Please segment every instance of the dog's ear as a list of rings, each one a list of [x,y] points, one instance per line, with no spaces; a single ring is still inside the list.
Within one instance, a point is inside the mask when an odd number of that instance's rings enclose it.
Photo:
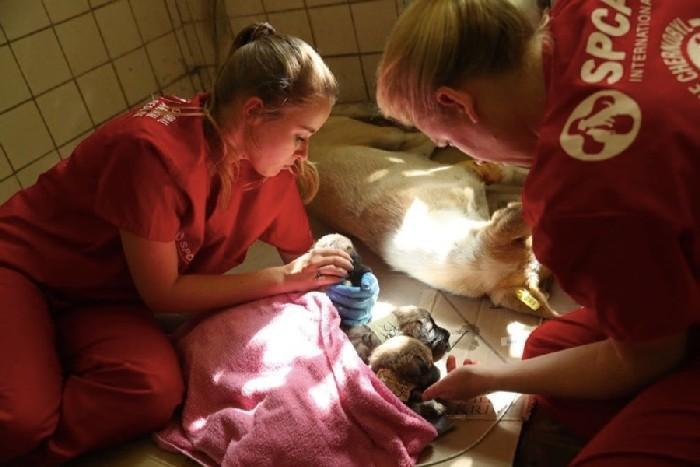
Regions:
[[[507,287],[494,290],[490,294],[491,301],[498,306],[524,313],[544,318],[554,318],[560,316],[555,310],[551,308],[546,297],[539,289],[528,287]]]

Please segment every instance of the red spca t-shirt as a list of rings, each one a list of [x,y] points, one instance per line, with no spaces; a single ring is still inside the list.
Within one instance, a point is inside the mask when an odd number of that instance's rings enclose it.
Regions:
[[[268,179],[261,178],[247,161],[241,161],[228,205],[217,206],[218,182],[211,172],[212,157],[204,136],[203,117],[184,115],[203,105],[206,95],[199,95],[189,101],[163,97],[106,123],[80,144],[71,156],[40,177],[35,185],[18,193],[0,208],[0,264],[21,270],[49,290],[50,294],[69,300],[138,300],[123,253],[119,233],[120,229],[152,241],[175,242],[179,259],[179,272],[220,274],[241,263],[248,248],[259,238],[290,254],[301,254],[309,248],[313,241],[305,211],[292,174],[286,171]]]
[[[553,47],[544,64],[548,85],[548,102],[536,161],[527,180],[523,196],[527,219],[533,226],[533,243],[536,256],[553,271],[563,287],[578,303],[596,310],[602,326],[611,337],[621,340],[645,340],[677,333],[700,322],[700,1],[614,0],[560,0],[553,9],[551,25]]]

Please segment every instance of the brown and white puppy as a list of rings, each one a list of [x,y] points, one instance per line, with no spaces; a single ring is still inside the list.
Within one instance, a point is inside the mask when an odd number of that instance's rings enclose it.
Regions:
[[[423,390],[438,380],[440,376],[439,370],[435,367],[432,353],[428,347],[418,339],[403,335],[398,335],[388,339],[374,349],[369,358],[369,366],[376,374],[381,375],[381,370],[388,370],[400,382],[412,389]],[[403,401],[408,401],[408,398]]]
[[[431,354],[431,361],[437,361],[449,350],[449,331],[441,327],[436,323],[428,310],[413,306],[401,306],[393,309],[389,315],[368,325],[353,326],[345,330],[349,339],[364,362],[369,364],[372,353],[381,344],[396,336],[406,336],[417,340],[429,349]],[[401,352],[399,348],[395,353]]]
[[[522,312],[545,317],[557,316],[538,287],[540,271],[531,250],[529,229],[523,218],[520,205],[514,204],[496,212],[491,216],[488,211],[485,183],[465,164],[441,164],[427,158],[434,148],[423,135],[393,127],[371,125],[351,118],[333,116],[311,141],[309,158],[316,163],[321,179],[320,191],[309,208],[311,214],[335,230],[358,238],[396,270],[402,271],[436,288],[460,295],[475,297],[488,296],[494,304]]]
[[[355,326],[345,330],[358,353],[387,387],[408,406],[433,424],[440,434],[452,429],[452,425],[445,417],[447,410],[445,406],[435,401],[422,401],[422,392],[439,379],[440,373],[434,362],[441,358],[449,348],[449,331],[437,325],[427,310],[413,306],[402,306],[393,310],[390,315],[368,325]]]

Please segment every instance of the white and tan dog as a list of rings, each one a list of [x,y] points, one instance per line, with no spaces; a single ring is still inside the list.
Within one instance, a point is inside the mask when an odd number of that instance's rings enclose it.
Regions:
[[[545,317],[557,316],[538,287],[539,272],[530,248],[530,230],[523,220],[520,204],[513,204],[490,215],[488,211],[485,184],[471,169],[472,164],[441,164],[426,157],[435,149],[429,140],[419,133],[405,131],[397,127],[372,125],[352,118],[333,116],[311,141],[310,158],[317,166],[321,178],[320,191],[309,207],[310,214],[335,230],[358,238],[396,270],[402,271],[435,288],[470,297],[488,296],[494,304],[518,311]]]

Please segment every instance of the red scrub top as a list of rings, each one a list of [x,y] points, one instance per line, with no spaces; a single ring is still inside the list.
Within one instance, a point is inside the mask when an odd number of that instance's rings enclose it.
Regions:
[[[608,335],[619,340],[645,340],[677,333],[700,322],[700,1],[601,0],[558,1],[552,12],[553,47],[545,61],[548,100],[537,157],[525,185],[523,197],[527,220],[533,225],[533,245],[537,257],[552,269],[565,290],[582,305],[594,309]]]
[[[179,272],[220,274],[243,262],[248,248],[259,238],[287,253],[300,254],[306,251],[313,241],[305,211],[292,174],[287,171],[263,180],[247,161],[241,161],[228,205],[217,207],[218,181],[211,173],[212,157],[204,136],[203,117],[183,115],[203,105],[206,95],[202,94],[189,101],[163,97],[106,123],[80,144],[71,156],[41,176],[35,185],[18,193],[0,207],[0,265],[20,270],[42,285],[53,296],[67,301],[139,300],[123,254],[119,233],[120,228],[151,241],[175,242],[179,258]]]

